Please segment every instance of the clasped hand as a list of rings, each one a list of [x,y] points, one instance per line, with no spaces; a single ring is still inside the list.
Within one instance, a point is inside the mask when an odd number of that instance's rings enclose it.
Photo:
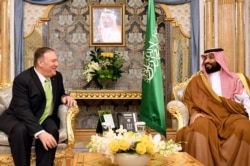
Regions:
[[[190,124],[194,122],[197,118],[201,117],[205,117],[205,115],[201,113],[197,112],[198,113],[194,113],[191,117],[190,120]]]

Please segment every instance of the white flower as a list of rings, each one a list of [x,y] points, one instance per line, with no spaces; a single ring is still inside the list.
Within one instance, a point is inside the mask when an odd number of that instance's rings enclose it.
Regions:
[[[93,71],[96,70],[100,70],[101,69],[98,63],[96,62],[91,61],[89,64],[89,68],[93,70]]]
[[[87,82],[91,81],[96,74],[95,71],[101,70],[100,69],[100,67],[98,63],[93,61],[91,61],[86,65],[86,69],[83,73],[83,77],[84,76]]]
[[[90,61],[86,62],[83,73],[83,76],[86,81],[89,82],[94,79],[114,81],[118,81],[116,80],[121,77],[124,72],[122,69],[122,67],[125,61],[124,57],[117,52],[104,52],[99,48],[95,48],[95,50],[90,52],[89,56],[91,57]]]
[[[125,130],[122,126],[119,127],[121,128],[116,131],[117,133],[110,129],[104,136],[94,135],[91,136],[91,140],[89,144],[86,146],[89,148],[89,152],[95,152],[100,153],[114,161],[114,154],[117,153],[137,153],[137,145],[143,142],[143,146],[147,146],[148,150],[144,152],[150,154],[158,153],[165,156],[175,153],[181,150],[181,145],[180,143],[176,143],[172,140],[166,141],[161,140],[161,138],[160,134],[156,134],[155,136],[150,135],[152,134],[147,135],[133,132]],[[128,150],[121,150],[120,148],[128,144],[126,143],[124,144],[124,140],[126,140],[125,142],[128,142],[129,148]],[[150,150],[150,147],[152,147],[152,150]]]

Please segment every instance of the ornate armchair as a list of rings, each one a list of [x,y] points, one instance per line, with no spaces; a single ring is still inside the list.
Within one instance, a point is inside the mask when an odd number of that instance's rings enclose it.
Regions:
[[[79,111],[78,107],[69,107],[65,105],[61,105],[59,108],[59,117],[61,122],[59,132],[59,141],[56,153],[55,160],[55,165],[62,165],[63,163],[68,166],[72,166],[73,152],[74,140],[75,118],[76,115]],[[0,165],[2,166],[6,165],[7,166],[14,165],[9,145],[8,140],[8,138],[6,134],[0,131]],[[10,103],[10,102],[12,95],[12,88],[11,84],[5,83],[7,84],[0,84],[0,114],[7,109],[7,108]],[[34,166],[35,164],[35,154],[34,147],[32,147],[31,162]]]
[[[183,127],[188,125],[189,121],[189,113],[187,108],[182,101],[184,92],[185,92],[186,87],[189,82],[192,78],[192,77],[187,80],[183,82],[177,84],[173,86],[172,91],[174,98],[174,100],[171,100],[167,105],[167,109],[171,114],[172,115],[176,118],[178,123],[177,124],[177,130],[181,129]]]

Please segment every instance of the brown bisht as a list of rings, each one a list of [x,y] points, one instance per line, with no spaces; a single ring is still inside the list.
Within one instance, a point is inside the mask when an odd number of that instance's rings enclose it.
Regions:
[[[183,146],[183,151],[186,151],[206,166],[245,166],[250,165],[250,122],[242,104],[233,101],[217,95],[212,89],[202,72],[198,72],[196,76],[190,81],[186,89],[183,100],[189,111],[190,118],[193,113],[198,112],[203,113],[206,117],[199,117],[191,124],[181,129],[177,132],[176,141],[183,141],[187,142]],[[242,76],[245,89],[249,92],[249,80],[244,76]]]

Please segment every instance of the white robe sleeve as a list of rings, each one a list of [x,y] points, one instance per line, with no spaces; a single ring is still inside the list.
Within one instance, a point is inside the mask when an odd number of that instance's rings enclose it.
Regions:
[[[243,94],[236,94],[234,97],[235,101],[243,104],[246,112],[248,113],[249,121],[250,119],[250,97],[247,93],[245,89],[244,89],[242,93]]]

